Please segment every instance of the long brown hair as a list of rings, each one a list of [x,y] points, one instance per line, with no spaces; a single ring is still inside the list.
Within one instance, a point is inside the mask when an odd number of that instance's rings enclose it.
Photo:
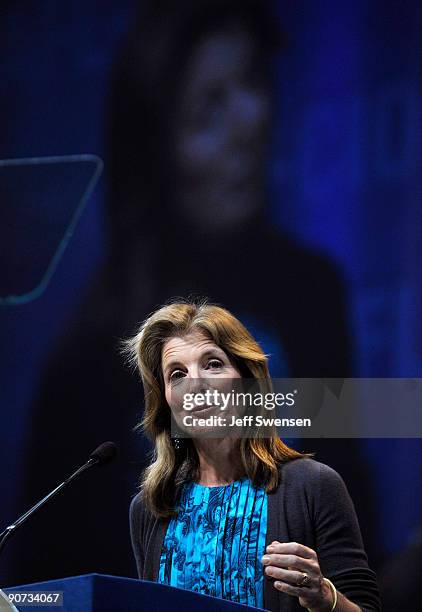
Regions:
[[[177,300],[162,307],[153,313],[144,321],[136,335],[125,342],[125,351],[130,361],[138,367],[143,383],[145,399],[145,410],[143,419],[138,425],[154,444],[154,460],[141,476],[141,488],[144,500],[153,514],[162,518],[176,515],[175,509],[177,485],[190,478],[199,479],[199,461],[193,442],[187,437],[181,451],[177,451],[172,442],[170,428],[171,412],[165,398],[161,361],[162,349],[165,342],[172,337],[185,335],[193,331],[200,331],[221,348],[238,367],[243,376],[262,380],[270,385],[270,377],[267,358],[260,346],[238,319],[225,309],[204,300],[198,302]],[[307,456],[287,446],[277,435],[265,438],[241,438],[240,443],[241,460],[245,472],[255,486],[263,485],[269,493],[279,485],[279,464],[301,457]]]

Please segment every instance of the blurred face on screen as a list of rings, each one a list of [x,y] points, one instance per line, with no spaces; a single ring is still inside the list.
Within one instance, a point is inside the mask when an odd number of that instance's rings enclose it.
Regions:
[[[240,26],[228,26],[205,35],[194,49],[182,75],[180,90],[176,103],[174,137],[173,141],[177,180],[177,199],[183,215],[200,228],[212,231],[221,231],[233,229],[256,213],[263,204],[265,185],[265,176],[267,133],[270,116],[270,94],[267,67],[252,34]]]

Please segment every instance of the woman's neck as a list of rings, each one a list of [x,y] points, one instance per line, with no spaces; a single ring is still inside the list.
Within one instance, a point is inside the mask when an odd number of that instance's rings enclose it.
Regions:
[[[228,484],[244,476],[245,472],[241,461],[240,450],[240,441],[232,438],[223,438],[219,439],[197,439],[193,441],[199,458],[199,484],[206,486],[216,486]]]

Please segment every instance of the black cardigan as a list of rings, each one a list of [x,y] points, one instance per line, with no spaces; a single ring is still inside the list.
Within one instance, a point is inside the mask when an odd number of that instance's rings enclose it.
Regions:
[[[339,591],[359,606],[363,612],[379,612],[381,608],[380,597],[375,574],[369,567],[353,503],[342,479],[336,471],[324,464],[309,458],[298,458],[280,466],[280,483],[276,491],[268,495],[268,520],[266,546],[273,541],[302,543],[316,551],[322,574],[331,580]],[[139,492],[132,501],[129,512],[131,537],[139,578],[152,581],[157,580],[162,545],[169,519],[156,519],[146,507]],[[265,579],[264,590],[264,608],[273,612],[304,612],[296,598],[276,590],[271,579]]]

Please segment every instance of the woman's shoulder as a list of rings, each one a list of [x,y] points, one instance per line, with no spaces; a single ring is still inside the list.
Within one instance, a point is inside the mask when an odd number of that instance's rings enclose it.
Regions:
[[[319,488],[323,485],[333,486],[344,485],[344,481],[338,472],[328,465],[309,457],[299,457],[287,462],[280,464],[279,469],[281,482],[288,484],[299,486],[305,486],[308,488]]]
[[[145,521],[151,513],[150,513],[146,504],[143,498],[142,491],[139,491],[132,499],[130,504],[129,511],[129,517],[131,525],[139,525]]]
[[[132,499],[130,505],[130,512],[138,511],[144,508],[144,503],[142,497],[142,491],[139,491]]]
[[[280,476],[279,485],[274,491],[276,498],[291,507],[292,512],[301,507],[310,509],[317,514],[321,514],[340,511],[346,513],[350,513],[353,505],[350,495],[343,479],[337,471],[328,465],[308,457],[294,459],[279,466],[279,472]]]

